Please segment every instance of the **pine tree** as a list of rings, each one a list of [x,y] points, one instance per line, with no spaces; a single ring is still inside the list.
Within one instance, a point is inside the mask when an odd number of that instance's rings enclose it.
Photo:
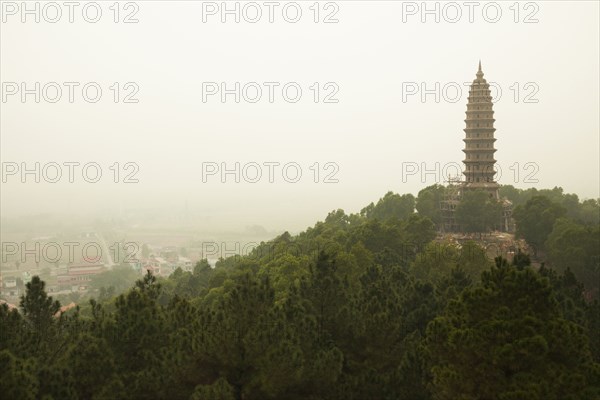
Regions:
[[[599,366],[593,363],[587,338],[582,327],[563,318],[549,282],[530,268],[519,269],[499,259],[498,265],[482,275],[482,287],[467,288],[457,300],[450,301],[444,313],[429,324],[427,331],[427,351],[433,376],[432,389],[434,399],[515,399],[519,398],[556,400],[563,399],[591,399],[598,395]]]

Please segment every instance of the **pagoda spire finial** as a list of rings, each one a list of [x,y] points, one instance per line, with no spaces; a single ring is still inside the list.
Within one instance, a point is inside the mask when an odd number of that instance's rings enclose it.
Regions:
[[[476,74],[477,78],[478,79],[482,79],[483,75],[484,75],[482,71],[481,64],[481,60],[479,60],[478,71]]]

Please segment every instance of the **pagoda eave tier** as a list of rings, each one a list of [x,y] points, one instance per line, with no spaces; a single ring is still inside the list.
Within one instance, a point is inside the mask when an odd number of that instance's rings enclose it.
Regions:
[[[464,172],[461,173],[466,176],[491,176],[496,175],[497,171],[493,169],[486,169],[489,168],[487,167],[492,168],[495,166],[492,164],[488,165],[481,165],[482,169],[480,170],[472,170],[474,169],[462,171]]]
[[[463,186],[464,188],[469,189],[496,189],[500,187],[500,186],[501,185],[496,182],[466,182]]]
[[[496,121],[494,118],[476,117],[469,118],[468,115],[467,117],[464,121],[465,123],[472,122],[492,122],[492,123]]]
[[[478,154],[496,153],[496,149],[484,149],[478,148],[480,149],[463,149],[464,154],[465,153]]]
[[[462,129],[464,132],[475,131],[479,130],[488,132],[492,132],[492,133],[496,131],[496,129],[492,127],[470,127]]]
[[[496,149],[491,149],[480,148],[476,149],[463,149],[462,151],[465,153],[475,154],[478,153],[493,153],[497,151]]]
[[[498,161],[494,159],[490,160],[484,160],[486,159],[482,160],[463,160],[462,162],[465,164],[469,164],[488,165],[492,165],[496,163]]]

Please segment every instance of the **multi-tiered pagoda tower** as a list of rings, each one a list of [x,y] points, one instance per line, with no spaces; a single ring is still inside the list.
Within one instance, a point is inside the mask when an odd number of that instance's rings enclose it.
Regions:
[[[441,202],[440,206],[442,214],[442,230],[448,232],[460,231],[461,227],[457,223],[455,216],[456,208],[460,202],[464,193],[471,190],[482,190],[488,193],[491,198],[501,201],[503,208],[503,223],[495,228],[499,230],[510,231],[514,229],[512,221],[512,203],[506,199],[499,200],[498,190],[500,186],[494,179],[496,172],[494,168],[495,163],[494,154],[496,150],[494,146],[495,140],[494,115],[492,99],[490,92],[489,85],[485,79],[479,61],[479,68],[475,79],[471,85],[468,99],[465,123],[465,147],[463,151],[465,155],[464,163],[465,167],[463,174],[466,180],[460,181],[459,177],[451,178],[445,192],[445,197]]]
[[[495,160],[493,154],[497,151],[494,147],[495,138],[494,117],[493,105],[489,87],[481,68],[481,62],[479,62],[479,68],[475,79],[470,88],[465,121],[466,125],[465,132],[465,147],[463,151],[465,155],[464,163],[466,168],[463,173],[465,177],[463,190],[474,190],[478,189],[488,191],[491,197],[498,199],[498,192],[499,184],[495,182],[494,177],[496,173],[494,169]]]

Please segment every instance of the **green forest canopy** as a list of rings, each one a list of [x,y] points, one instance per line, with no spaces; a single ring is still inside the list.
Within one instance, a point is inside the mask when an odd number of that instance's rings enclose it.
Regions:
[[[34,276],[21,300],[20,312],[0,306],[0,392],[12,399],[394,399],[597,399],[600,395],[600,308],[597,298],[598,272],[598,222],[588,217],[599,205],[567,201],[538,192],[516,204],[517,235],[542,241],[548,264],[534,269],[527,254],[517,253],[513,260],[486,260],[474,242],[459,247],[437,242],[433,210],[424,206],[440,189],[432,188],[433,194],[414,196],[389,193],[357,214],[346,215],[341,209],[330,213],[325,220],[295,236],[286,233],[257,247],[250,255],[220,260],[214,269],[203,259],[190,273],[179,270],[164,280],[148,275],[118,296],[108,296],[61,315],[60,304],[46,294],[44,281]],[[585,299],[583,281],[597,300]],[[596,276],[596,283],[583,280],[581,276]]]

